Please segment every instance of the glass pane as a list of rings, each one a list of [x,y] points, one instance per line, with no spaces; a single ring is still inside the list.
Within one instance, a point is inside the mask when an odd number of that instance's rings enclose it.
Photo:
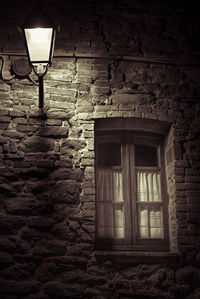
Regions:
[[[121,164],[121,145],[117,143],[99,143],[97,149],[97,165],[100,166],[107,166],[105,167],[112,166],[120,166]]]
[[[163,216],[162,207],[160,206],[138,206],[138,233],[140,238],[162,238],[164,237],[163,224]]]
[[[107,237],[112,238],[113,236],[113,210],[112,203],[99,203],[97,207],[98,221],[98,237]]]
[[[124,217],[123,204],[115,204],[114,207],[114,234],[115,238],[124,238]]]
[[[151,207],[149,208],[150,220],[150,234],[151,238],[163,238],[163,227],[162,212],[161,207],[157,207],[157,206],[155,207]]]
[[[138,210],[138,229],[139,237],[142,238],[149,238],[149,233],[148,216],[148,211],[147,207],[140,206]]]
[[[135,145],[135,165],[137,166],[141,166],[154,167],[158,166],[157,155],[157,148],[155,147],[144,145]]]
[[[96,177],[97,197],[97,201],[104,201],[108,202],[113,201],[119,201],[119,202],[123,201],[123,192],[122,177],[122,173],[120,172],[105,170],[97,170]]]
[[[51,28],[32,28],[30,29],[25,29],[25,34],[29,53],[31,62],[38,61],[49,61],[50,52],[52,37],[53,29]]]
[[[97,196],[97,211],[98,233],[98,237],[105,238],[124,238],[124,209],[123,194],[122,177],[122,173],[114,171],[104,170],[97,170],[96,176]]]
[[[158,202],[162,201],[161,194],[161,188],[160,177],[160,173],[152,172],[146,172],[138,171],[137,174],[137,200],[140,201],[145,201]]]

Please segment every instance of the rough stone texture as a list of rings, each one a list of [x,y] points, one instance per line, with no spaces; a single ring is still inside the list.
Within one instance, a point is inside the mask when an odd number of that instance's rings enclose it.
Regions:
[[[38,79],[31,72],[31,79],[16,77],[8,81],[13,74],[11,64],[24,53],[23,38],[17,27],[31,8],[34,1],[15,1],[8,0],[3,3],[0,12],[0,69],[4,65],[0,81],[0,253],[0,297],[4,299],[93,298],[164,298],[169,299],[182,298],[193,299],[199,298],[200,256],[200,101],[199,32],[199,18],[194,1],[131,1],[127,0],[107,1],[59,1],[49,0],[44,3],[45,8],[60,26],[60,30],[57,34],[53,63],[44,78],[44,88],[45,92],[44,109],[38,109],[38,87],[32,81]],[[159,253],[152,255],[129,252],[113,253],[100,253],[94,251],[95,230],[95,176],[94,129],[96,120],[116,117],[155,120],[168,122],[170,126],[165,142],[165,158],[167,187],[169,202],[169,217],[170,253],[164,257]]]

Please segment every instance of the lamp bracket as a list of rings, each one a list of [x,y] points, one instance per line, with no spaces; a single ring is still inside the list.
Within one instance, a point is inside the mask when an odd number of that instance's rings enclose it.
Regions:
[[[12,76],[8,78],[9,77],[5,77],[4,73],[5,61],[5,57],[2,55],[0,55],[0,57],[2,61],[1,71],[0,78],[4,81],[10,81],[15,78],[15,75]]]
[[[46,73],[48,69],[48,65],[40,64],[36,64],[38,65],[33,65],[33,69],[36,75],[39,76],[44,76]]]

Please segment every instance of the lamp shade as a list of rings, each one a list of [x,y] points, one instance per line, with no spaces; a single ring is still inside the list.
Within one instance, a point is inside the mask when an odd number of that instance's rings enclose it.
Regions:
[[[23,29],[29,62],[34,66],[42,65],[46,67],[52,63],[52,60],[55,40],[56,28],[52,20],[49,15],[42,11],[41,12],[41,7],[36,6],[34,10],[28,15],[23,25]]]

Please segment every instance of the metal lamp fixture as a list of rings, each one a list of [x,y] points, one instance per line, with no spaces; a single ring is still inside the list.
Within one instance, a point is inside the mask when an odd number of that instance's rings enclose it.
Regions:
[[[52,62],[56,31],[56,27],[51,18],[48,14],[41,10],[40,2],[38,2],[35,7],[33,11],[28,15],[22,27],[24,34],[25,41],[28,57],[29,62],[33,68],[34,72],[37,74],[39,82],[39,108],[43,108],[44,97],[43,78]]]

